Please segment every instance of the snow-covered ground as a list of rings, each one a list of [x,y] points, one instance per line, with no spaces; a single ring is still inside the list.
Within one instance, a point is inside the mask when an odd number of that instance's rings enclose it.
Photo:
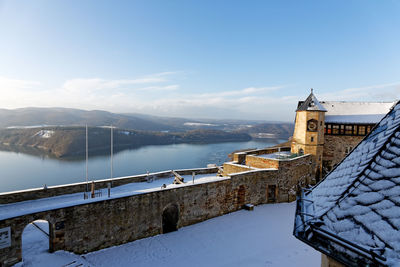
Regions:
[[[23,234],[23,262],[16,265],[17,266],[105,266],[172,266],[176,267],[183,266],[297,266],[320,266],[320,254],[308,246],[294,238],[292,234],[295,203],[271,204],[256,206],[253,212],[242,210],[193,225],[181,228],[175,232],[156,236],[82,255],[76,255],[62,250],[51,254],[45,251],[48,247],[48,238],[32,225],[27,226]],[[39,222],[40,227],[45,228],[45,222]]]
[[[174,177],[159,179],[149,182],[130,183],[128,184],[112,188],[109,199],[107,189],[101,189],[101,196],[94,198],[84,199],[83,192],[79,193],[69,194],[52,197],[0,205],[0,220],[14,217],[53,209],[69,207],[76,205],[117,198],[150,192],[180,187],[189,186],[194,184],[198,184],[212,182],[229,179],[228,177],[219,177],[214,173],[210,174],[195,175],[194,183],[191,175],[181,175],[184,179],[185,183],[181,184],[173,184]],[[166,187],[162,187],[165,183]]]

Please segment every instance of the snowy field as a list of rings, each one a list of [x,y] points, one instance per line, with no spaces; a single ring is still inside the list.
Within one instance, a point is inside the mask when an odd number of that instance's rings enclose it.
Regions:
[[[293,219],[295,211],[295,203],[259,205],[252,211],[242,210],[193,225],[181,228],[175,232],[156,236],[82,255],[76,255],[62,250],[51,254],[45,251],[48,247],[48,240],[45,234],[32,225],[28,225],[23,234],[23,262],[15,266],[63,266],[67,267],[90,266],[156,266],[173,267],[186,266],[306,266],[320,266],[320,253],[294,238],[292,234],[293,228]],[[48,231],[48,227],[44,221],[37,223],[40,227]]]

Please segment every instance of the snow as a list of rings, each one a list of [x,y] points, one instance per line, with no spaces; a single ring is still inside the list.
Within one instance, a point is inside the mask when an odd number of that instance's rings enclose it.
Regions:
[[[194,126],[198,127],[203,126],[219,126],[215,124],[205,123],[191,122],[187,122],[183,124],[186,126]]]
[[[372,114],[368,115],[326,115],[325,118],[325,123],[341,123],[345,124],[356,123],[364,123],[373,124],[377,123],[383,118],[385,114]]]
[[[382,116],[381,118],[389,112],[391,108],[396,102],[361,102],[327,101],[320,101],[321,105],[328,111],[324,116],[341,115],[376,115],[381,114]]]
[[[230,179],[229,177],[219,177],[214,173],[212,174],[202,174],[196,175],[193,183],[191,175],[182,175],[185,182],[184,184],[172,184],[174,177],[159,179],[149,182],[132,183],[112,188],[111,189],[111,194],[110,198],[108,196],[107,188],[101,190],[102,196],[94,198],[84,199],[83,196],[83,192],[71,194],[67,194],[53,197],[32,200],[0,205],[0,220],[43,211],[67,207],[101,201],[107,199],[113,199],[139,194],[187,186]],[[161,188],[165,184],[167,188]]]
[[[52,130],[41,130],[34,135],[37,136],[44,138],[50,138],[55,132]]]
[[[326,110],[320,103],[314,95],[312,91],[311,92],[311,93],[307,98],[298,108],[298,110],[306,110],[319,111],[323,111],[325,112]]]
[[[176,267],[185,266],[278,266],[320,266],[320,253],[298,240],[292,235],[293,219],[295,208],[295,203],[285,203],[283,204],[268,204],[255,207],[254,211],[247,211],[243,210],[218,217],[193,225],[181,228],[178,231],[139,240],[125,244],[82,255],[77,255],[64,251],[58,251],[51,254],[44,251],[48,246],[46,237],[38,233],[33,235],[34,228],[26,228],[23,234],[23,261],[16,266],[62,266],[75,262],[69,266],[91,266],[95,267],[108,266],[162,266],[167,267],[172,266]]]
[[[132,133],[128,131],[119,131],[119,133],[123,134],[128,136],[129,135]]]
[[[290,151],[281,151],[283,152],[279,152],[267,154],[258,155],[257,157],[272,159],[284,159],[290,157],[292,155]]]

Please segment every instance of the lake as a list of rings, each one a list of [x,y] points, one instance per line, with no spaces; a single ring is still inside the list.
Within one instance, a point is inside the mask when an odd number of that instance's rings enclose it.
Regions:
[[[227,156],[232,151],[249,148],[262,148],[274,145],[286,140],[267,140],[255,140],[244,142],[233,142],[210,144],[181,144],[145,146],[136,149],[124,150],[114,154],[113,161],[114,177],[126,176],[146,173],[147,171],[152,172],[175,169],[198,168],[205,167],[209,164],[220,164],[229,160]],[[41,187],[45,184],[49,186],[71,183],[84,182],[86,173],[86,165],[84,159],[69,160],[61,159],[57,159],[45,156],[37,156],[18,152],[0,151],[0,192],[5,192],[30,188]],[[88,163],[89,180],[105,179],[110,177],[110,156],[90,156]]]

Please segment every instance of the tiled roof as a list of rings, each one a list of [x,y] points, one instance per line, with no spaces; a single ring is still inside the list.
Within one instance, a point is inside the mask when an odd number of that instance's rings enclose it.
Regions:
[[[397,103],[394,107],[371,132],[333,171],[327,175],[323,181],[316,185],[306,197],[313,203],[307,212],[312,213],[313,221],[319,221],[321,228],[345,240],[369,250],[382,251],[382,256],[388,259],[387,265],[398,265],[400,261],[400,103]]]
[[[325,112],[326,110],[319,102],[315,96],[314,95],[312,91],[311,92],[310,94],[304,102],[299,102],[298,106],[297,111],[321,111]]]

